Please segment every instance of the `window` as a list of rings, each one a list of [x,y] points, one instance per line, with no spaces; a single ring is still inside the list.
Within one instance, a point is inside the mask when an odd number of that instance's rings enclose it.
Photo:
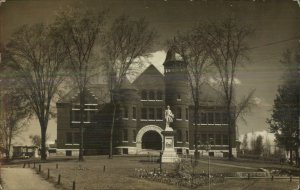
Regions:
[[[80,144],[80,133],[73,133],[74,137],[74,141],[73,144]]]
[[[177,100],[180,101],[181,101],[181,95],[179,94],[177,94]]]
[[[72,110],[72,121],[80,121],[80,110]]]
[[[162,92],[161,91],[157,91],[157,100],[162,100]]]
[[[154,91],[149,91],[149,100],[155,100],[155,95]]]
[[[147,91],[145,90],[143,90],[141,94],[142,101],[143,100],[147,100]]]
[[[177,140],[178,142],[182,142],[182,134],[181,130],[177,130]]]
[[[215,143],[215,141],[214,134],[209,134],[208,136],[209,144],[214,145]]]
[[[186,142],[189,142],[189,135],[187,129],[185,135],[186,135],[186,139],[185,137]]]
[[[201,113],[201,123],[203,124],[207,124],[207,122],[206,113]]]
[[[162,108],[157,108],[156,111],[157,111],[156,114],[156,119],[160,120],[164,119],[162,117]]]
[[[133,130],[132,132],[133,138],[133,142],[136,142],[136,130]]]
[[[208,115],[208,124],[213,124],[214,122],[214,113],[213,112],[209,112]]]
[[[128,118],[128,109],[129,108],[125,107],[123,109],[123,118]]]
[[[228,145],[229,143],[228,139],[229,141],[228,136],[228,135],[223,135],[223,145]]]
[[[66,133],[66,144],[72,144],[73,143],[72,140],[72,133]]]
[[[136,119],[136,107],[133,107],[132,112],[132,118],[135,119]]]
[[[146,108],[142,108],[141,111],[142,112],[141,115],[142,113],[141,118],[143,119],[147,119],[147,109]]]
[[[202,145],[207,144],[207,135],[206,134],[202,134],[201,137],[201,143]]]
[[[177,107],[176,114],[176,119],[182,119],[182,111],[181,107]]]
[[[149,119],[155,120],[153,119],[155,119],[154,108],[149,108]]]
[[[227,117],[228,119],[227,113],[224,113],[222,114],[223,124],[228,124],[228,120]]]
[[[189,111],[187,107],[185,110],[185,119],[188,120],[189,118]]]
[[[216,141],[215,141],[217,145],[221,145],[222,144],[221,139],[221,134],[216,134]]]
[[[128,141],[128,130],[127,129],[123,129],[123,141]]]
[[[215,113],[215,122],[216,124],[220,124],[221,122],[221,113],[217,113],[219,112]]]

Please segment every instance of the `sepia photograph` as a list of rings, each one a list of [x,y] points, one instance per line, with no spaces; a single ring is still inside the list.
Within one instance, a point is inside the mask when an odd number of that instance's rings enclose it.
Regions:
[[[300,0],[61,0],[0,0],[0,190],[208,190],[300,190]]]

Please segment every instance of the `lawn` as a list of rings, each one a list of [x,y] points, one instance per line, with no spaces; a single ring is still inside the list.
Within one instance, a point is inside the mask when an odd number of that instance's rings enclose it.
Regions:
[[[149,159],[149,157],[117,156],[112,159],[108,159],[107,156],[86,156],[84,162],[78,162],[76,158],[65,160],[57,158],[51,158],[45,163],[41,163],[42,173],[45,179],[49,168],[50,172],[50,181],[56,184],[59,173],[61,176],[61,183],[60,187],[64,189],[72,189],[72,184],[74,180],[76,183],[76,190],[117,189],[143,189],[147,190],[158,189],[189,189],[186,188],[138,178],[134,177],[135,169],[158,170],[159,168],[159,163],[155,162],[156,158]],[[223,189],[221,190],[230,189],[264,189],[268,190],[279,189],[295,189],[299,181],[295,179],[291,182],[288,180],[277,180],[271,181],[270,179],[262,180],[240,180],[226,179],[224,183],[212,184],[212,189]],[[243,161],[229,161],[221,159],[212,159],[210,169],[211,173],[252,172],[263,166],[266,167],[278,167],[281,165],[250,162],[243,163]],[[202,158],[195,170],[196,173],[206,173],[208,170],[208,162],[207,158]],[[175,164],[163,164],[163,169],[169,172],[173,171],[175,167]],[[17,167],[22,167],[24,164],[18,164]],[[201,187],[201,189],[208,189],[207,185],[206,187]],[[38,172],[38,164],[36,164],[36,169]],[[33,164],[29,165],[32,169]],[[59,168],[55,168],[57,164]]]

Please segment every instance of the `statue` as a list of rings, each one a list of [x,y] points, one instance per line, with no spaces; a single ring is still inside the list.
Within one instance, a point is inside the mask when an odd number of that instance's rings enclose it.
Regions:
[[[165,110],[165,112],[166,126],[165,131],[172,131],[174,130],[170,127],[170,123],[173,122],[174,115],[170,109],[170,106],[167,106],[167,110]]]

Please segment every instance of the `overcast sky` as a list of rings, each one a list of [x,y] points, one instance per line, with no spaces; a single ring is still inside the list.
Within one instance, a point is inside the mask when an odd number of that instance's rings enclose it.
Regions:
[[[204,21],[208,20],[215,21],[223,18],[231,14],[235,15],[243,24],[249,25],[256,29],[256,33],[248,43],[253,48],[249,56],[250,60],[248,64],[244,68],[240,68],[237,74],[237,92],[240,97],[253,89],[256,89],[255,97],[258,104],[253,110],[251,115],[246,117],[247,124],[239,122],[239,133],[241,134],[252,131],[268,130],[268,126],[265,122],[266,118],[270,116],[272,106],[278,85],[280,85],[283,67],[280,64],[281,55],[288,48],[297,48],[300,32],[300,9],[297,3],[291,0],[279,2],[271,2],[235,1],[230,2],[219,0],[201,0],[100,0],[90,1],[92,0],[83,2],[80,6],[88,6],[99,10],[104,9],[109,10],[109,21],[119,15],[124,14],[134,17],[145,17],[157,31],[159,35],[152,53],[153,57],[149,60],[162,71],[162,64],[165,58],[165,41],[173,36],[178,31],[183,31],[190,28],[199,21]],[[48,23],[53,19],[56,11],[74,3],[74,1],[48,0],[13,0],[3,3],[0,7],[0,43],[5,44],[14,30],[23,24],[29,24],[41,22]],[[40,134],[38,122],[34,121],[18,142],[27,141],[29,134]],[[48,132],[52,141],[56,138],[56,126],[55,119],[49,123]]]

